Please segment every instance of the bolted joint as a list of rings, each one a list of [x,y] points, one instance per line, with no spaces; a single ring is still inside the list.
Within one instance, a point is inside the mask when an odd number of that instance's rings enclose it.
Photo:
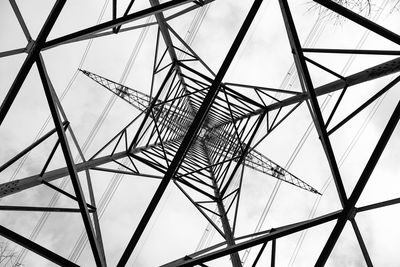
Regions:
[[[29,54],[33,50],[36,45],[37,42],[35,40],[31,39],[31,41],[30,39],[26,47],[25,48],[25,52]]]
[[[357,209],[354,207],[350,210],[348,220],[353,220],[355,217],[357,213]]]

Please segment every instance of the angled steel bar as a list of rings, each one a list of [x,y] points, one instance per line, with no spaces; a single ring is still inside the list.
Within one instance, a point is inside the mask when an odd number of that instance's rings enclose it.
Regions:
[[[24,33],[26,39],[29,43],[32,39],[32,38],[25,22],[19,9],[17,4],[16,4],[15,0],[9,0],[10,3],[16,16],[21,27]]]
[[[136,0],[131,0],[128,5],[124,13],[123,17],[127,16],[129,12],[132,7],[132,6],[135,1]],[[118,33],[120,30],[122,26],[123,25],[120,25],[116,27],[112,30],[116,33]],[[116,18],[115,16],[114,19]],[[115,32],[114,30],[115,28]]]
[[[1,125],[7,114],[22,85],[31,68],[33,64],[36,60],[40,52],[44,45],[45,41],[56,21],[66,1],[67,0],[58,0],[54,5],[41,30],[29,51],[27,56],[16,77],[1,105],[0,110],[0,125]]]
[[[262,245],[252,265],[252,267],[256,267],[259,260],[261,256],[265,249],[268,242],[267,242],[263,244]]]
[[[186,256],[173,262],[168,263],[161,266],[175,266],[178,264],[182,264],[182,261],[191,258],[191,259],[216,249],[222,246],[226,245],[226,240],[222,242],[218,243],[207,248],[197,251]],[[274,230],[272,229],[268,230],[267,230],[256,233],[246,235],[235,238],[235,242],[237,242],[243,239],[254,238],[252,237],[262,236],[272,232]]]
[[[115,34],[112,29],[107,31],[104,31],[99,33],[89,34],[75,38],[59,43],[49,46],[44,47],[42,50],[43,51],[62,45],[83,41],[91,39],[95,39],[98,38]],[[155,22],[151,22],[147,23],[139,24],[138,25],[127,27],[120,30],[119,29],[119,33],[126,32],[133,30],[140,29],[147,27],[153,26],[158,24]]]
[[[40,175],[43,175],[47,169],[47,168],[51,161],[57,149],[59,144],[59,140],[57,140],[50,153],[50,154],[47,159],[40,173]]]
[[[117,17],[117,0],[112,0],[112,20],[115,20]],[[112,29],[113,33],[117,33],[117,27],[113,27]]]
[[[188,255],[183,258],[177,260],[166,264],[162,265],[163,267],[168,266],[176,266],[183,263],[182,262],[182,261],[195,258],[220,247],[226,245],[226,240],[222,242],[218,243],[207,248],[198,251]],[[259,236],[263,236],[272,232],[275,229],[269,229],[271,230],[267,230],[256,233],[246,235],[235,238],[235,242],[237,242],[243,239],[246,239],[255,237]]]
[[[152,97],[153,96],[154,82],[156,71],[157,59],[159,51],[160,34],[160,30],[158,27],[156,37],[154,54],[153,59],[152,75],[151,80],[150,93],[150,97]],[[155,23],[158,25],[158,22]]]
[[[182,179],[177,179],[175,180],[193,189],[194,190],[195,190],[203,195],[209,197],[207,198],[214,200],[215,202],[215,197],[212,195],[200,189],[200,188],[193,185],[187,181]]]
[[[41,57],[38,57],[38,60],[36,61],[39,73],[48,103],[51,113],[59,138],[60,145],[62,149],[67,166],[70,177],[76,196],[79,207],[81,211],[82,218],[85,226],[87,235],[91,246],[94,258],[97,266],[106,266],[104,259],[101,253],[100,245],[98,243],[87,207],[83,191],[82,191],[76,169],[69,146],[64,129],[63,129],[59,112],[57,109],[56,102],[50,88],[48,79],[49,79],[43,62]]]
[[[362,207],[356,208],[357,212],[360,212],[367,211],[375,209],[392,205],[400,203],[400,198],[396,198],[394,199],[393,199],[376,203],[368,205]]]
[[[6,51],[0,52],[0,58],[19,54],[26,52],[26,48],[20,48],[18,49],[14,49]]]
[[[63,42],[50,45],[43,48],[42,51],[61,45],[92,39],[110,35],[115,34],[113,30],[108,30],[110,31],[104,31],[99,33],[89,34],[88,34],[67,40]],[[116,27],[119,29],[118,32],[119,33],[125,32],[129,31],[146,27],[153,26],[159,24],[156,22],[148,22],[150,23],[145,23],[128,27],[122,28],[121,29],[121,25]],[[174,18],[178,16],[199,8],[199,6],[197,5],[191,5],[193,6],[187,8],[172,15],[164,19],[167,21]],[[209,1],[204,1],[208,3],[215,1],[213,0]]]
[[[65,191],[54,185],[43,180],[42,179],[42,183],[47,186],[60,193],[69,198],[73,200],[78,201],[77,197],[76,197],[69,193]],[[86,206],[91,209],[96,209],[95,207],[87,203],[86,202]]]
[[[271,256],[271,267],[275,267],[276,255],[276,239],[273,239],[272,241]]]
[[[341,204],[344,206],[347,197],[333,150],[327,133],[322,115],[316,96],[313,85],[305,60],[294,23],[288,4],[286,0],[279,0],[280,5],[288,37],[294,56],[295,63],[303,91],[308,94],[311,107],[310,112],[319,135],[332,173]]]
[[[44,141],[57,131],[56,130],[55,128],[53,129],[41,137],[33,143],[19,153],[11,159],[5,163],[0,167],[0,172],[1,172],[5,169],[11,165],[16,161],[22,157],[27,153],[33,149]],[[65,126],[69,124],[69,122],[63,122],[63,126]]]
[[[291,94],[296,95],[301,94],[301,92],[292,91],[288,90],[272,88],[260,86],[244,84],[234,83],[224,83],[225,86],[234,86],[253,89],[259,89],[274,92],[287,94]]]
[[[333,1],[329,0],[314,0],[314,1],[327,8],[337,13],[358,24],[391,41],[400,45],[400,36],[377,24],[348,9]]]
[[[90,200],[90,204],[94,207],[92,215],[96,236],[99,247],[100,253],[103,258],[103,261],[106,267],[107,264],[102,237],[99,219],[96,207],[96,203],[92,183],[90,173],[88,169],[85,170],[87,184]],[[68,127],[70,125],[67,125],[70,135],[76,147],[81,158],[85,163],[86,159],[76,137],[72,127]],[[56,103],[64,120],[68,121],[64,110],[59,99],[56,96],[55,99]],[[51,91],[55,94],[54,88],[50,80],[48,80]],[[42,176],[44,171],[43,170],[41,174]]]
[[[96,237],[100,252],[101,255],[103,259],[104,265],[107,266],[107,262],[103,241],[100,224],[98,212],[97,207],[94,211],[92,215],[94,226],[95,235]],[[95,206],[96,207],[96,203],[93,188],[90,174],[89,170],[86,170],[86,175],[88,187],[90,201],[91,205]],[[82,153],[82,151],[79,152]]]
[[[162,179],[163,177],[164,176],[160,176],[148,174],[133,173],[130,171],[124,171],[117,169],[112,169],[100,167],[92,167],[91,170],[107,172],[116,173],[118,173],[126,175],[130,175],[134,176],[145,177],[157,179]]]
[[[244,241],[233,246],[212,251],[206,254],[202,254],[198,253],[196,257],[192,257],[192,259],[187,259],[183,258],[179,260],[174,261],[168,264],[162,265],[163,267],[192,266],[219,258],[241,250],[268,242],[306,229],[329,222],[338,218],[342,211],[337,211],[316,218],[280,227],[274,229],[274,231],[269,231],[266,233],[247,241]],[[241,238],[237,238],[237,240]]]
[[[78,265],[68,260],[46,248],[10,230],[1,225],[0,226],[0,235],[20,245],[41,256],[53,262],[58,265],[63,266],[71,266],[79,267]]]
[[[355,220],[355,218],[351,218],[350,221],[352,225],[353,229],[355,233],[359,244],[361,249],[366,263],[368,267],[373,267],[373,265],[367,249],[364,241],[362,237],[361,233]]]
[[[345,93],[346,93],[348,87],[346,86],[345,86],[339,96],[329,116],[326,122],[325,126],[327,129],[333,117],[336,112],[337,109],[343,98]],[[329,132],[328,133],[329,135]]]
[[[80,209],[75,208],[71,208],[51,207],[44,207],[24,206],[9,206],[1,205],[0,208],[0,210],[7,211],[20,211],[39,212],[64,212],[79,213],[80,211]],[[96,210],[92,209],[89,209],[89,212],[93,213]]]
[[[305,57],[304,58],[305,60],[309,62],[323,70],[331,74],[336,77],[345,81],[345,78],[341,75],[328,68],[317,62],[309,58]]]
[[[400,55],[400,51],[394,50],[372,50],[352,49],[333,49],[313,48],[303,48],[303,52],[316,53],[332,53],[347,54],[376,55]]]
[[[242,187],[244,174],[244,167],[242,167],[242,171],[241,171],[239,184],[238,188],[236,204],[234,217],[233,220],[232,231],[234,235],[236,231],[237,219],[238,214],[239,210],[239,206]]]
[[[46,42],[45,47],[60,45],[65,42],[69,40],[81,37],[86,35],[100,32],[121,25],[149,16],[154,15],[159,13],[179,6],[193,1],[191,0],[173,0],[166,2],[154,7],[152,7],[142,10],[136,12],[128,15],[124,17],[102,23],[79,31],[60,37],[54,39]]]
[[[350,114],[341,121],[338,123],[328,131],[328,135],[332,134],[333,133],[359,113],[380,97],[386,92],[398,83],[400,82],[400,76],[399,76],[393,80],[383,88],[370,98]]]
[[[255,16],[263,0],[255,0],[233,43],[220,68],[217,74],[194,119],[180,145],[178,150],[171,163],[165,175],[156,191],[134,233],[117,266],[124,266],[127,262],[146,226],[162,196],[170,181],[176,174],[181,164],[191,145],[195,139],[210,109],[212,104],[218,93],[221,82],[227,71]]]
[[[345,203],[344,208],[339,217],[336,224],[327,241],[316,263],[316,266],[323,266],[326,262],[341,233],[344,228],[347,221],[348,220],[354,217],[356,211],[355,206],[374,169],[392,134],[395,129],[398,122],[400,118],[400,101],[397,105],[384,130],[362,173],[349,198]]]
[[[62,168],[46,172],[41,177],[39,174],[24,178],[4,183],[0,185],[0,198],[22,191],[41,184],[43,180],[48,182],[67,176],[69,173],[67,167]],[[124,152],[116,153],[111,156],[106,156],[95,159],[85,162],[79,163],[75,165],[78,172],[98,166],[107,163],[112,162],[113,160],[122,158],[127,156],[129,152],[123,151]]]

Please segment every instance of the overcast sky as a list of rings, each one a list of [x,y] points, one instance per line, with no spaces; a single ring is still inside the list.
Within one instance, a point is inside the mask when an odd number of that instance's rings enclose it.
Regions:
[[[88,40],[61,46],[42,52],[52,82],[59,97],[69,88],[62,103],[79,143],[84,144],[105,107],[112,98],[112,94],[77,71],[78,66],[150,95],[151,72],[156,34],[156,27],[151,27],[146,31],[138,30],[96,39],[88,47]],[[265,0],[223,81],[302,91],[290,68],[293,59],[277,1]],[[156,266],[195,252],[207,226],[207,222],[178,189],[172,183],[168,188],[129,262],[129,266]],[[109,266],[115,266],[158,184],[157,180],[138,177],[114,177],[110,174],[91,171],[96,197],[98,202],[112,179],[119,185],[101,219],[101,227]],[[331,140],[337,160],[342,158],[355,136],[363,130],[340,168],[347,194],[350,194],[396,104],[400,98],[400,88],[398,84],[381,99],[331,136]],[[329,19],[318,20],[318,12],[309,1],[290,1],[300,40],[307,47],[338,48],[386,49],[398,50],[398,46],[374,34],[365,35],[363,28],[348,21]],[[49,115],[49,111],[36,67],[33,66],[0,130],[1,149],[0,162],[4,162],[33,142]],[[217,72],[253,1],[216,0],[209,8],[192,44],[193,49],[213,70]],[[396,249],[400,246],[399,207],[393,206],[360,214],[356,218],[373,262],[377,266],[397,266],[400,257]],[[398,126],[357,205],[361,206],[398,197],[399,180],[400,131]],[[253,232],[276,182],[273,178],[245,168],[236,236]],[[286,165],[310,123],[311,119],[307,105],[303,104],[256,149],[282,166]],[[317,196],[287,184],[282,183],[261,230],[308,219]],[[34,241],[68,258],[83,229],[80,214],[51,214]],[[314,127],[288,170],[321,191],[330,179],[330,169]],[[277,266],[309,266],[314,264],[335,223],[327,223],[308,232],[294,262],[290,262],[301,233],[277,240]],[[47,40],[96,24],[105,1],[86,1],[68,1]],[[114,103],[97,134],[84,154],[88,158],[137,115],[138,111],[121,99],[113,99]],[[393,56],[357,56],[350,64],[348,55],[313,55],[309,57],[345,76],[394,58]],[[352,228],[347,225],[326,266],[366,266]],[[0,1],[0,52],[26,46],[26,41],[8,1]],[[350,88],[332,122],[333,126],[390,81],[393,77],[390,76]],[[55,1],[18,1],[18,5],[32,35],[36,37]],[[0,212],[0,224],[29,238],[42,214],[25,212]],[[51,189],[40,186],[0,200],[2,205],[48,205],[54,193]],[[375,1],[369,16],[386,28],[400,35],[400,17],[398,12],[391,12],[393,1]],[[52,137],[32,152],[16,175],[17,179],[36,174],[40,171],[56,139]],[[0,99],[4,98],[27,54],[0,58]],[[321,197],[315,216],[341,209],[333,181]],[[196,11],[170,21],[171,26],[184,38]],[[309,65],[314,85],[318,86],[337,79],[326,72]],[[54,266],[51,262],[31,252],[24,259],[25,266]],[[123,75],[128,59],[135,51],[140,34],[146,34],[128,75]],[[90,248],[86,246],[76,263],[83,266],[94,266]],[[319,97],[319,102],[328,101],[324,114],[326,120],[339,94]],[[19,160],[0,174],[1,183],[9,181],[18,168]],[[59,150],[49,168],[53,169],[64,166],[62,154]],[[76,207],[75,203],[61,196],[55,206]],[[270,244],[260,260],[260,266],[265,266],[270,260]],[[229,257],[210,262],[210,266],[228,266]],[[222,241],[217,232],[212,239],[203,241],[202,246],[209,245]],[[259,249],[252,249],[245,265],[250,266]],[[107,5],[102,21],[111,19],[111,5]],[[134,11],[150,5],[145,1],[136,1]],[[121,15],[128,1],[119,1]],[[10,243],[18,253],[22,247]],[[46,127],[47,132],[54,126],[51,121]],[[74,192],[69,185],[67,191]],[[53,184],[59,185],[60,179]]]

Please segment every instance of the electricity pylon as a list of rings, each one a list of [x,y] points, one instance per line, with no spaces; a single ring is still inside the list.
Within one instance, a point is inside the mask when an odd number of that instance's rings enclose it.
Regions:
[[[15,2],[10,1],[28,42],[27,49],[4,52],[2,57],[27,51],[28,55],[2,104],[0,111],[0,123],[4,120],[33,64],[36,63],[55,127],[32,144],[2,165],[0,171],[4,170],[56,133],[57,140],[41,172],[27,177],[0,184],[0,194],[3,198],[40,185],[45,185],[78,202],[79,209],[23,206],[1,206],[2,210],[58,212],[77,212],[81,214],[94,258],[97,266],[107,266],[90,174],[91,170],[144,176],[161,179],[160,183],[124,251],[117,266],[125,266],[134,250],[168,185],[173,182],[224,239],[222,243],[168,263],[167,266],[186,266],[201,265],[210,260],[229,255],[233,266],[242,266],[238,251],[272,241],[274,245],[278,238],[331,221],[336,220],[336,224],[317,262],[317,266],[324,265],[347,221],[351,221],[367,264],[372,263],[354,218],[356,212],[393,204],[393,201],[357,210],[355,206],[400,117],[400,105],[397,106],[351,195],[347,197],[329,136],[379,97],[397,84],[400,78],[396,78],[335,126],[327,129],[347,89],[362,83],[396,73],[400,70],[400,58],[396,58],[345,77],[304,56],[304,53],[341,53],[399,55],[398,51],[325,49],[303,48],[300,43],[287,0],[279,0],[280,7],[302,91],[292,91],[255,85],[224,83],[225,75],[263,1],[256,0],[249,11],[219,70],[215,73],[176,32],[167,21],[212,2],[173,0],[161,4],[156,0],[150,0],[151,7],[128,14],[132,5],[128,7],[123,17],[116,18],[117,2],[113,2],[113,20],[48,41],[47,37],[66,1],[58,0],[55,5],[36,40],[32,39]],[[152,77],[151,93],[157,76],[162,81],[153,94],[148,95],[87,71],[82,72],[139,110],[140,114],[121,130],[88,160],[82,152],[49,77],[40,51],[60,45],[118,33],[123,25],[150,16],[155,16],[158,29]],[[263,140],[304,102],[307,102],[310,114],[321,141],[336,187],[342,209],[316,218],[241,237],[235,236],[236,220],[245,167],[263,173],[307,191],[318,194],[317,190],[256,150],[257,145]],[[317,0],[316,2],[400,46],[399,36],[329,0]],[[34,252],[62,266],[76,266],[73,262],[7,228],[0,226],[0,234]],[[323,118],[317,97],[339,91],[340,96],[328,119]],[[336,77],[334,81],[315,88],[307,64],[312,64]],[[59,146],[62,150],[67,167],[52,170],[46,170]],[[49,182],[69,176],[73,185],[74,196]],[[86,176],[90,200],[88,204],[78,174],[82,172]],[[72,158],[71,145],[78,149],[81,159],[77,162]],[[210,215],[216,215],[221,222],[221,226],[216,224]],[[176,11],[165,18],[163,11]],[[246,95],[240,92],[237,87],[248,89]],[[135,27],[139,28],[154,25],[149,23]],[[71,136],[73,144],[68,143],[67,134]],[[161,53],[161,42],[165,45],[165,51]],[[182,53],[187,58],[179,58],[177,53]],[[274,97],[272,93],[280,93],[280,98]]]
[[[228,213],[233,204],[240,197],[241,180],[238,184],[229,170],[230,166],[238,161],[246,146],[243,140],[251,133],[248,120],[254,115],[250,114],[255,110],[250,110],[247,115],[242,112],[253,103],[247,101],[245,96],[241,96],[244,102],[236,104],[228,101],[227,89],[223,89],[223,93],[217,98],[222,104],[212,107],[210,118],[206,118],[195,141],[190,148],[182,165],[186,167],[173,178],[176,183],[185,180],[185,184],[177,186],[219,232],[229,245],[234,245],[234,231],[228,219]],[[189,112],[193,109],[180,109],[171,99],[161,101],[156,101],[150,112],[154,126],[158,135],[159,145],[163,150],[160,160],[168,162],[168,155],[175,155],[174,146],[168,145],[171,140],[181,141],[175,137],[187,131],[187,127],[192,123],[193,115]],[[253,149],[247,152],[241,164],[314,193],[318,193],[318,191],[266,157],[261,153]],[[83,70],[83,73],[104,87],[129,103],[143,113],[151,107],[152,98],[138,91],[87,71]],[[203,84],[202,88],[190,90],[186,89],[182,98],[188,98],[187,103],[194,103],[196,93],[207,88]],[[208,200],[195,201],[183,187],[184,185],[194,188]],[[219,217],[223,228],[221,231],[207,213],[211,212]],[[236,253],[231,255],[233,265],[237,266],[241,265],[239,257]],[[216,212],[202,205],[216,203]],[[238,201],[235,207],[233,225],[236,223]],[[209,190],[200,190],[201,185],[207,186]],[[230,197],[229,202],[224,205],[224,200]],[[177,92],[169,92],[168,95],[177,95]],[[174,133],[171,139],[167,137],[169,133]],[[176,104],[181,106],[181,101]],[[150,144],[151,148],[156,144]],[[227,193],[228,187],[231,192]]]

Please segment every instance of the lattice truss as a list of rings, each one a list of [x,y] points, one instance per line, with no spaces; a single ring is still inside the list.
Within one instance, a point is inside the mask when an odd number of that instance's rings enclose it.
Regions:
[[[400,115],[400,105],[396,107],[355,186],[351,192],[346,192],[331,142],[331,135],[395,86],[400,79],[396,74],[400,69],[400,58],[393,59],[344,76],[316,61],[306,57],[305,53],[358,54],[399,56],[400,52],[395,50],[372,50],[329,48],[309,48],[301,45],[287,0],[279,0],[279,7],[284,23],[294,61],[293,72],[298,76],[299,86],[296,90],[227,82],[224,78],[263,1],[254,0],[221,66],[215,72],[174,29],[168,21],[207,7],[212,1],[194,1],[172,0],[161,3],[157,0],[150,0],[150,7],[135,10],[135,0],[131,1],[122,16],[117,16],[117,1],[113,1],[112,9],[113,19],[48,41],[48,36],[62,11],[66,0],[56,1],[38,36],[32,37],[14,0],[9,1],[28,42],[26,48],[1,52],[0,57],[6,57],[22,53],[27,55],[15,79],[3,100],[0,112],[0,123],[7,117],[26,78],[33,68],[37,68],[55,129],[42,135],[30,145],[5,160],[0,167],[0,172],[5,173],[33,150],[52,139],[54,143],[40,171],[10,180],[1,180],[0,195],[3,199],[46,186],[77,203],[78,208],[62,208],[57,206],[7,205],[0,206],[0,210],[7,211],[80,213],[85,230],[80,239],[88,240],[94,263],[98,266],[107,266],[107,245],[103,244],[99,214],[91,175],[94,171],[159,179],[159,183],[138,224],[132,226],[134,231],[116,266],[125,266],[133,253],[169,184],[173,183],[221,237],[223,242],[168,263],[164,266],[214,266],[209,261],[228,256],[232,266],[242,266],[244,262],[243,250],[262,245],[251,265],[255,266],[263,254],[268,242],[272,242],[271,267],[275,264],[276,242],[280,238],[329,222],[335,225],[315,264],[320,267],[325,264],[347,222],[351,222],[367,265],[372,266],[372,261],[354,217],[359,212],[398,203],[399,198],[358,208],[356,204],[370,176],[395,128]],[[83,68],[79,72],[94,81],[92,85],[97,90],[102,87],[128,103],[138,114],[89,158],[78,143],[73,130],[74,123],[68,120],[45,65],[41,52],[58,46],[147,27],[157,27],[150,90],[130,87]],[[334,212],[299,222],[241,236],[236,235],[237,220],[243,183],[249,170],[289,184],[295,190],[303,190],[305,194],[322,195],[319,191],[307,182],[307,177],[301,178],[273,161],[258,147],[277,128],[294,113],[302,103],[307,106],[331,171],[341,208]],[[393,74],[395,78],[332,127],[334,116],[346,94],[352,87]],[[77,255],[68,258],[36,241],[34,236],[27,237],[2,225],[0,231],[2,236],[61,266],[76,266]],[[400,46],[400,36],[330,0],[314,0],[317,4]],[[335,93],[339,96],[328,115],[324,116],[317,98]],[[311,66],[329,74],[335,80],[316,87],[311,76]],[[62,167],[50,168],[53,158],[61,151],[65,161]],[[154,18],[129,27],[125,25],[143,18]],[[72,183],[73,192],[66,192],[64,184]],[[63,177],[62,184],[54,183]],[[74,159],[74,150],[80,155]]]

